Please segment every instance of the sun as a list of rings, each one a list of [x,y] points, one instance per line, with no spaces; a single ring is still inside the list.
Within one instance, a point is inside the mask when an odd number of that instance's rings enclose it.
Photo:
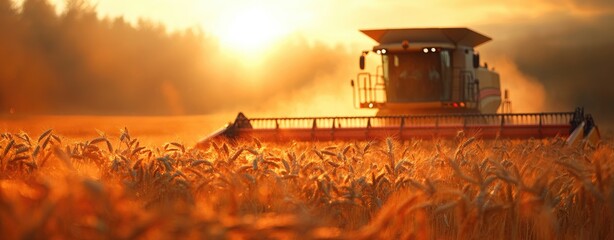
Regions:
[[[251,7],[250,8],[236,9],[222,16],[218,28],[216,32],[221,44],[224,48],[245,54],[253,54],[262,52],[269,48],[287,32],[283,25],[281,18],[277,18],[272,11],[267,11],[265,8]]]

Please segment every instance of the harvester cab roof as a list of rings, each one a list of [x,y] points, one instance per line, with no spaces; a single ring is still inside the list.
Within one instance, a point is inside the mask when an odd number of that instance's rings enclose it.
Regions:
[[[380,44],[373,48],[374,51],[385,49],[388,51],[402,51],[414,49],[421,50],[434,47],[439,48],[455,49],[458,45],[473,48],[491,40],[490,38],[467,28],[409,28],[405,29],[385,29],[363,30],[360,31]]]

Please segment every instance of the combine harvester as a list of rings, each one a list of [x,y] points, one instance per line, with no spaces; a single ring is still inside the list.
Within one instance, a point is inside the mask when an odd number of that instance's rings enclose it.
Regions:
[[[376,116],[353,117],[252,118],[248,118],[240,112],[234,121],[206,138],[202,142],[215,138],[256,138],[263,141],[290,141],[372,140],[393,137],[401,140],[415,138],[447,138],[456,136],[460,131],[483,138],[510,138],[514,139],[545,138],[559,136],[568,137],[568,144],[574,144],[586,139],[593,141],[599,140],[599,133],[590,115],[584,114],[583,109],[579,108],[572,112],[528,113],[511,113],[511,104],[507,98],[507,90],[502,103],[499,74],[480,63],[480,56],[473,49],[492,39],[466,28],[413,28],[401,29],[361,30],[368,36],[379,43],[370,51],[363,51],[359,63],[361,71],[351,83],[353,90],[355,108],[378,109]],[[365,72],[365,58],[372,51],[382,60],[375,73]],[[496,113],[499,108],[504,113]]]

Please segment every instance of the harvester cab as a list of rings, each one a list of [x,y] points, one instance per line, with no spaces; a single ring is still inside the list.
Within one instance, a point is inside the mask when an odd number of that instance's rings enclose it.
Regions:
[[[413,28],[411,29],[392,29],[362,30],[361,32],[373,39],[378,43],[371,51],[362,51],[359,63],[361,71],[365,69],[365,59],[371,52],[376,54],[381,62],[373,73],[363,71],[357,74],[356,82],[352,81],[355,108],[378,109],[378,116],[400,115],[409,113],[416,114],[461,113],[496,113],[501,103],[501,95],[499,74],[480,64],[480,56],[474,48],[492,39],[467,28]]]
[[[585,141],[596,142],[600,137],[592,117],[579,108],[570,112],[528,113],[497,113],[498,108],[511,109],[507,93],[502,106],[499,74],[480,62],[480,57],[474,48],[492,39],[467,28],[412,28],[401,29],[361,30],[378,43],[372,50],[362,52],[359,61],[360,71],[352,82],[355,108],[378,109],[376,116],[250,118],[240,112],[234,121],[200,141],[199,145],[217,138],[254,138],[264,141],[314,141],[383,139],[389,137],[400,139],[425,138],[446,138],[458,136],[459,131],[483,138],[543,138],[559,136],[567,138],[569,146]],[[371,52],[380,58],[374,73],[365,71],[367,59]]]

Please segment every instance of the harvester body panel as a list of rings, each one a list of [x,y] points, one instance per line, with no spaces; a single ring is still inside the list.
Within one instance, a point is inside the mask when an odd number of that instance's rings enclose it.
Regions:
[[[361,72],[357,76],[357,86],[354,91],[358,101],[357,106],[361,108],[379,108],[378,116],[410,114],[474,113],[496,113],[501,102],[499,80],[498,74],[479,63],[479,56],[473,48],[492,39],[466,28],[414,28],[405,29],[362,30],[362,32],[376,41],[379,45],[374,46],[372,51],[381,57],[381,65],[377,67],[376,73]]]

